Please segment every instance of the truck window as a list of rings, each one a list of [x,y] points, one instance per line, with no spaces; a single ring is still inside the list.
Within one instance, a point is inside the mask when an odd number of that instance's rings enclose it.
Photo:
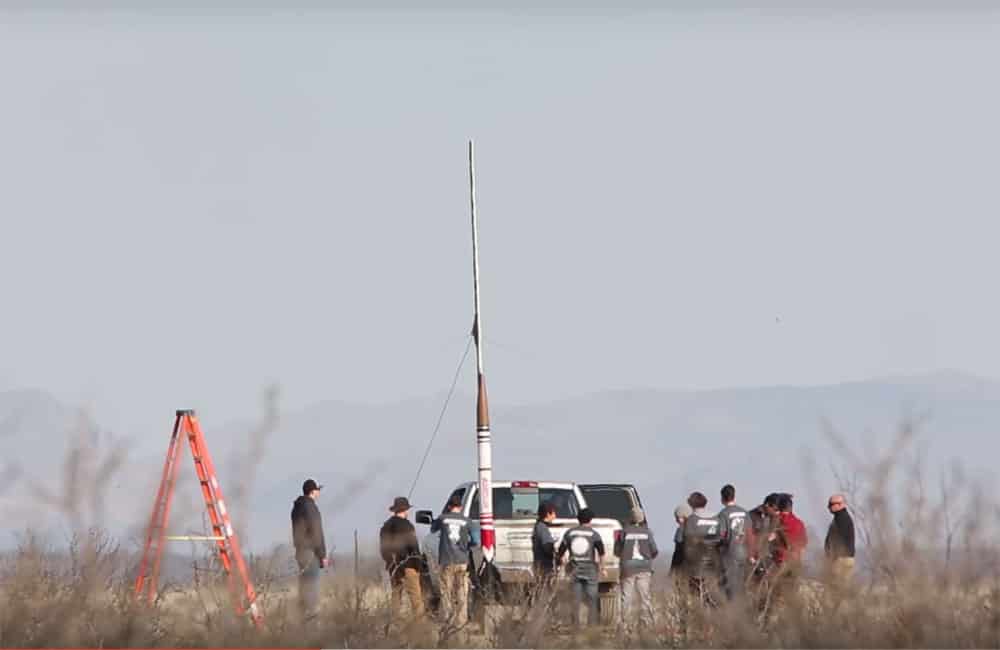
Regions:
[[[589,508],[593,511],[596,518],[609,518],[618,520],[624,526],[629,522],[630,514],[633,507],[633,502],[628,489],[624,487],[602,486],[579,486]]]
[[[555,505],[558,518],[576,519],[578,513],[577,500],[574,492],[570,489],[555,489],[545,488],[529,491],[520,489],[514,492],[511,488],[493,488],[494,520],[526,519],[533,519],[537,517],[539,505],[544,502],[551,502]],[[469,517],[473,519],[479,519],[479,497],[478,492],[473,497]]]
[[[464,487],[457,489],[451,494],[446,502],[442,508],[442,513],[446,512],[448,507],[448,503],[453,499],[457,497],[459,500],[463,500],[466,490]]]

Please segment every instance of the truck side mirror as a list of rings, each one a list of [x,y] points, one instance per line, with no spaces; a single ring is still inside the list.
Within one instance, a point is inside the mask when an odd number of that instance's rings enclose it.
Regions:
[[[416,523],[421,524],[430,525],[433,520],[433,515],[432,511],[428,510],[420,510],[416,512]]]

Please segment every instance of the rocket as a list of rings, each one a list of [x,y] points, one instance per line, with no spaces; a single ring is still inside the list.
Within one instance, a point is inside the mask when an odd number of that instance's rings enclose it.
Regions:
[[[474,152],[473,142],[469,140],[469,149],[470,206],[472,223],[474,294],[474,321],[472,333],[476,347],[477,391],[476,432],[478,463],[478,487],[480,502],[480,513],[481,547],[485,565],[493,563],[495,549],[495,535],[492,496],[492,445],[487,394],[482,352],[483,342],[480,303],[478,234],[478,222],[476,210],[475,187]]]

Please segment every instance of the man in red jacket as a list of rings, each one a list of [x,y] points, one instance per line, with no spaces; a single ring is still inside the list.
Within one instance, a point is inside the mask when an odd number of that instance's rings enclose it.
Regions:
[[[772,549],[774,590],[773,596],[776,607],[782,606],[787,598],[796,593],[805,550],[808,543],[808,536],[804,523],[792,511],[793,505],[791,495],[783,494],[778,497],[778,527],[771,535]]]
[[[791,495],[781,494],[778,500],[778,524],[774,549],[774,555],[775,563],[779,566],[787,565],[789,569],[796,569],[801,565],[805,549],[808,543],[808,536],[804,523],[792,511],[793,504]]]

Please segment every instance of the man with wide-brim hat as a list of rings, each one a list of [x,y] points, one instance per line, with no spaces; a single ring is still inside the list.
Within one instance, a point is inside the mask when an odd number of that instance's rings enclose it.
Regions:
[[[386,566],[392,587],[392,601],[394,613],[400,613],[403,591],[407,593],[411,606],[411,614],[415,617],[423,617],[424,607],[420,584],[421,554],[415,528],[408,518],[411,506],[407,498],[401,496],[395,498],[389,510],[392,514],[380,529],[380,550]]]

